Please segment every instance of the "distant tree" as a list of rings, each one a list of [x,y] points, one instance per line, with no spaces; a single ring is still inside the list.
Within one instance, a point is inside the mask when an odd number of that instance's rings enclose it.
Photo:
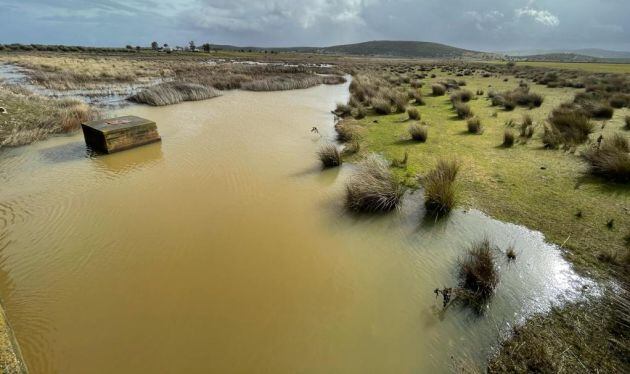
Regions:
[[[132,50],[134,48],[130,45],[126,45],[126,49]]]
[[[189,48],[191,51],[195,51],[196,50],[196,46],[194,41],[190,41],[189,44]]]
[[[159,45],[158,42],[154,41],[151,43],[151,47],[153,50],[157,50],[159,49]]]
[[[166,42],[163,46],[164,48],[168,48],[169,46]]]
[[[141,49],[141,47],[139,46],[137,46],[135,47],[137,51],[140,51]]]
[[[203,51],[209,53],[211,49],[211,47],[209,43],[204,43],[202,46]]]

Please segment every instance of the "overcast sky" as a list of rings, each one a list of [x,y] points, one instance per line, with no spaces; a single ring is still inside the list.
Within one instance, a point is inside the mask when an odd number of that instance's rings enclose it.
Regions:
[[[174,45],[184,45],[190,40],[203,43],[267,46],[323,46],[373,40],[415,40],[439,42],[464,48],[489,51],[524,49],[548,49],[603,48],[630,51],[630,0],[168,0],[0,0],[0,43],[28,43],[106,46],[147,45],[153,40]]]

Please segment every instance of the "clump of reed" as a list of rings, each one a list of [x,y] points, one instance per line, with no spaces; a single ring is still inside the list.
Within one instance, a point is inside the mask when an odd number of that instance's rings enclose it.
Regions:
[[[360,135],[361,127],[352,119],[343,119],[345,120],[338,121],[335,125],[335,130],[337,134],[337,140],[341,142],[350,142],[359,139]]]
[[[415,123],[410,125],[408,131],[410,135],[412,140],[419,142],[424,142],[427,140],[428,136],[428,126]]]
[[[318,152],[318,157],[322,163],[325,168],[329,168],[339,166],[342,164],[342,157],[340,152],[336,145],[332,144],[326,144],[321,147]]]
[[[473,114],[472,110],[468,104],[458,101],[453,104],[454,111],[455,109],[456,114],[459,119],[465,119],[473,116]]]
[[[569,146],[585,143],[589,136],[593,132],[594,126],[586,114],[582,111],[576,108],[559,107],[553,111],[548,120],[549,126],[546,125],[543,136],[543,144],[549,148],[557,148],[561,143]]]
[[[381,97],[378,97],[371,100],[371,105],[374,110],[376,113],[385,115],[390,114],[393,112],[393,107],[390,102],[390,101],[386,99]]]
[[[463,291],[459,295],[467,304],[471,305],[480,311],[493,294],[499,279],[499,275],[494,262],[493,249],[489,240],[486,238],[472,244],[464,258],[460,259],[459,268],[459,286]]]
[[[213,98],[222,94],[214,88],[192,83],[180,82],[169,82],[163,83],[147,88],[128,98],[128,100],[139,103],[155,106],[161,106],[170,105],[186,101],[195,101]]]
[[[456,180],[460,167],[460,163],[456,160],[449,160],[439,159],[435,168],[429,172],[424,176],[419,179],[424,188],[425,207],[429,213],[437,218],[441,217],[449,213],[457,205],[457,199]]]
[[[0,147],[9,147],[25,145],[45,139],[52,134],[68,133],[78,130],[82,123],[96,119],[100,116],[100,112],[82,101],[74,99],[52,99],[33,94],[17,86],[4,85],[0,84],[0,103],[7,108],[6,113],[0,115]]]
[[[513,131],[509,129],[505,129],[504,132],[503,137],[503,141],[502,146],[505,148],[509,148],[513,146],[515,141],[515,135]]]
[[[413,107],[411,107],[407,109],[407,112],[409,120],[420,120],[421,116],[419,110]]]
[[[469,118],[467,121],[467,129],[468,133],[475,134],[482,134],[483,132],[483,127],[481,121],[478,117],[472,117],[474,118]]]
[[[616,133],[611,138],[605,138],[599,146],[593,145],[583,152],[583,157],[589,165],[588,171],[592,175],[597,176],[612,181],[625,183],[630,182],[630,146],[628,140],[621,134]]]
[[[357,212],[365,212],[370,213],[387,212],[396,208],[401,202],[404,192],[404,188],[395,178],[389,169],[388,163],[382,156],[375,154],[370,154],[357,165],[357,169],[350,179],[346,187],[346,206],[351,210]]]
[[[334,111],[333,111],[337,116],[344,117],[351,115],[351,114],[353,107],[349,104],[339,103],[338,102]]]
[[[440,84],[433,84],[431,87],[433,96],[443,96],[446,92],[446,88],[444,85]]]

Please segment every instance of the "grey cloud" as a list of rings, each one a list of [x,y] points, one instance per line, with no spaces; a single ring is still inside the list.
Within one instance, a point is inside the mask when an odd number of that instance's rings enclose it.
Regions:
[[[0,15],[0,42],[91,44],[104,45],[147,44],[154,39],[172,44],[183,44],[189,41],[268,46],[328,45],[378,39],[423,40],[441,42],[471,49],[492,50],[524,48],[568,48],[599,47],[630,50],[630,25],[626,18],[630,8],[630,0],[451,0],[447,1],[427,0],[172,0],[2,0],[6,4]]]

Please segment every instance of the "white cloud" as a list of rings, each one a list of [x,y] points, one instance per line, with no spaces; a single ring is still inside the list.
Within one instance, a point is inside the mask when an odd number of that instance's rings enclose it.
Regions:
[[[525,8],[516,9],[515,14],[516,18],[529,17],[541,24],[546,26],[550,26],[554,27],[559,25],[559,18],[550,12],[546,10],[538,10],[528,7],[523,7]]]

